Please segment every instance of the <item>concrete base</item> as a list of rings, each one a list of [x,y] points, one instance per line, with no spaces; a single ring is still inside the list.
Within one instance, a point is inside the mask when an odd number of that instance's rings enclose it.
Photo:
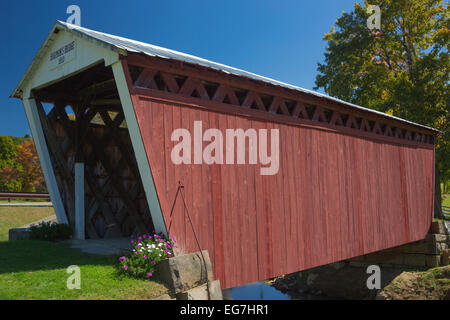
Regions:
[[[171,296],[175,296],[177,300],[223,300],[222,292],[219,280],[214,280],[214,276],[209,256],[208,251],[202,251],[202,253],[198,252],[189,254],[185,254],[161,261],[157,266],[157,272],[158,276],[169,288]],[[204,258],[203,262],[202,254]]]
[[[223,300],[222,291],[220,285],[220,280],[216,280],[208,283],[209,290],[206,283],[198,287],[189,290],[185,292],[178,293],[176,296],[177,300]],[[210,292],[208,296],[208,291]]]
[[[207,279],[206,274],[208,275],[208,280],[213,281],[214,277],[209,255],[207,251],[202,251],[206,264],[206,270],[200,252],[182,255],[161,261],[158,265],[158,274],[162,281],[166,283],[171,291],[176,294],[187,291],[206,283]]]
[[[9,232],[9,241],[22,240],[26,240],[30,239],[30,231],[26,228],[16,228],[14,229],[10,229]]]

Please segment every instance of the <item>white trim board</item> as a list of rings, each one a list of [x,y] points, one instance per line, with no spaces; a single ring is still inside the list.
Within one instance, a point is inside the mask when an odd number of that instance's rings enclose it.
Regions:
[[[36,101],[33,99],[23,99],[23,104],[29,124],[42,169],[49,194],[54,207],[55,214],[59,223],[68,224],[68,220],[66,214],[56,181],[47,145],[39,118]]]
[[[139,171],[146,196],[147,201],[154,226],[156,232],[161,232],[167,235],[166,227],[153,178],[145,149],[136,117],[121,60],[112,65],[113,72],[125,117],[137,162]]]

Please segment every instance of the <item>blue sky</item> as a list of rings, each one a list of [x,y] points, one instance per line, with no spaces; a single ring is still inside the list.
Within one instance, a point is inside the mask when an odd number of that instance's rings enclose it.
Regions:
[[[313,89],[317,68],[317,62],[322,62],[326,44],[322,39],[343,11],[350,12],[356,0],[319,0],[311,1],[291,0],[287,1],[241,0],[215,1],[211,0],[157,1],[113,0],[79,1],[42,0],[38,1],[0,1],[1,46],[0,57],[2,74],[0,78],[0,135],[22,136],[30,132],[23,108],[20,100],[8,98],[46,37],[56,20],[67,20],[66,8],[73,3],[81,7],[81,26],[153,44],[191,54],[309,89]]]

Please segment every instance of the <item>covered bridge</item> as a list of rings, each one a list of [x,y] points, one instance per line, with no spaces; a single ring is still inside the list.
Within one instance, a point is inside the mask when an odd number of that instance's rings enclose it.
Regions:
[[[154,230],[175,235],[181,252],[195,252],[198,248],[186,211],[188,209],[202,249],[209,251],[216,277],[225,288],[314,267],[423,239],[428,231],[433,215],[434,169],[434,146],[436,130],[324,95],[190,55],[64,23],[58,20],[11,96],[22,99],[58,220],[73,225],[78,238],[101,238],[129,236],[134,233]],[[242,129],[243,139],[228,139],[227,130]],[[179,149],[187,133],[193,138],[191,148]],[[173,203],[180,183],[187,207],[180,201]],[[243,140],[245,155],[238,154]]]

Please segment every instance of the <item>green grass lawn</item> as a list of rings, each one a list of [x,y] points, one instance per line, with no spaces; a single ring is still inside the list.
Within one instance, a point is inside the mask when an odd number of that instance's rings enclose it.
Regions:
[[[53,208],[0,208],[0,300],[7,299],[131,299],[152,299],[168,292],[167,288],[163,285],[151,280],[139,280],[127,278],[118,278],[113,265],[117,257],[86,254],[76,249],[69,248],[66,244],[31,240],[27,241],[16,241],[10,242],[6,241],[9,228],[20,226],[53,214]],[[81,289],[68,290],[66,285],[68,277],[72,274],[66,274],[67,266],[76,265],[80,267],[81,279]]]
[[[450,206],[450,194],[448,195],[445,196],[447,197],[444,197],[442,204],[444,206]]]
[[[55,214],[52,207],[0,207],[0,241],[8,241],[8,233],[9,229],[23,226],[23,225],[31,223]]]

